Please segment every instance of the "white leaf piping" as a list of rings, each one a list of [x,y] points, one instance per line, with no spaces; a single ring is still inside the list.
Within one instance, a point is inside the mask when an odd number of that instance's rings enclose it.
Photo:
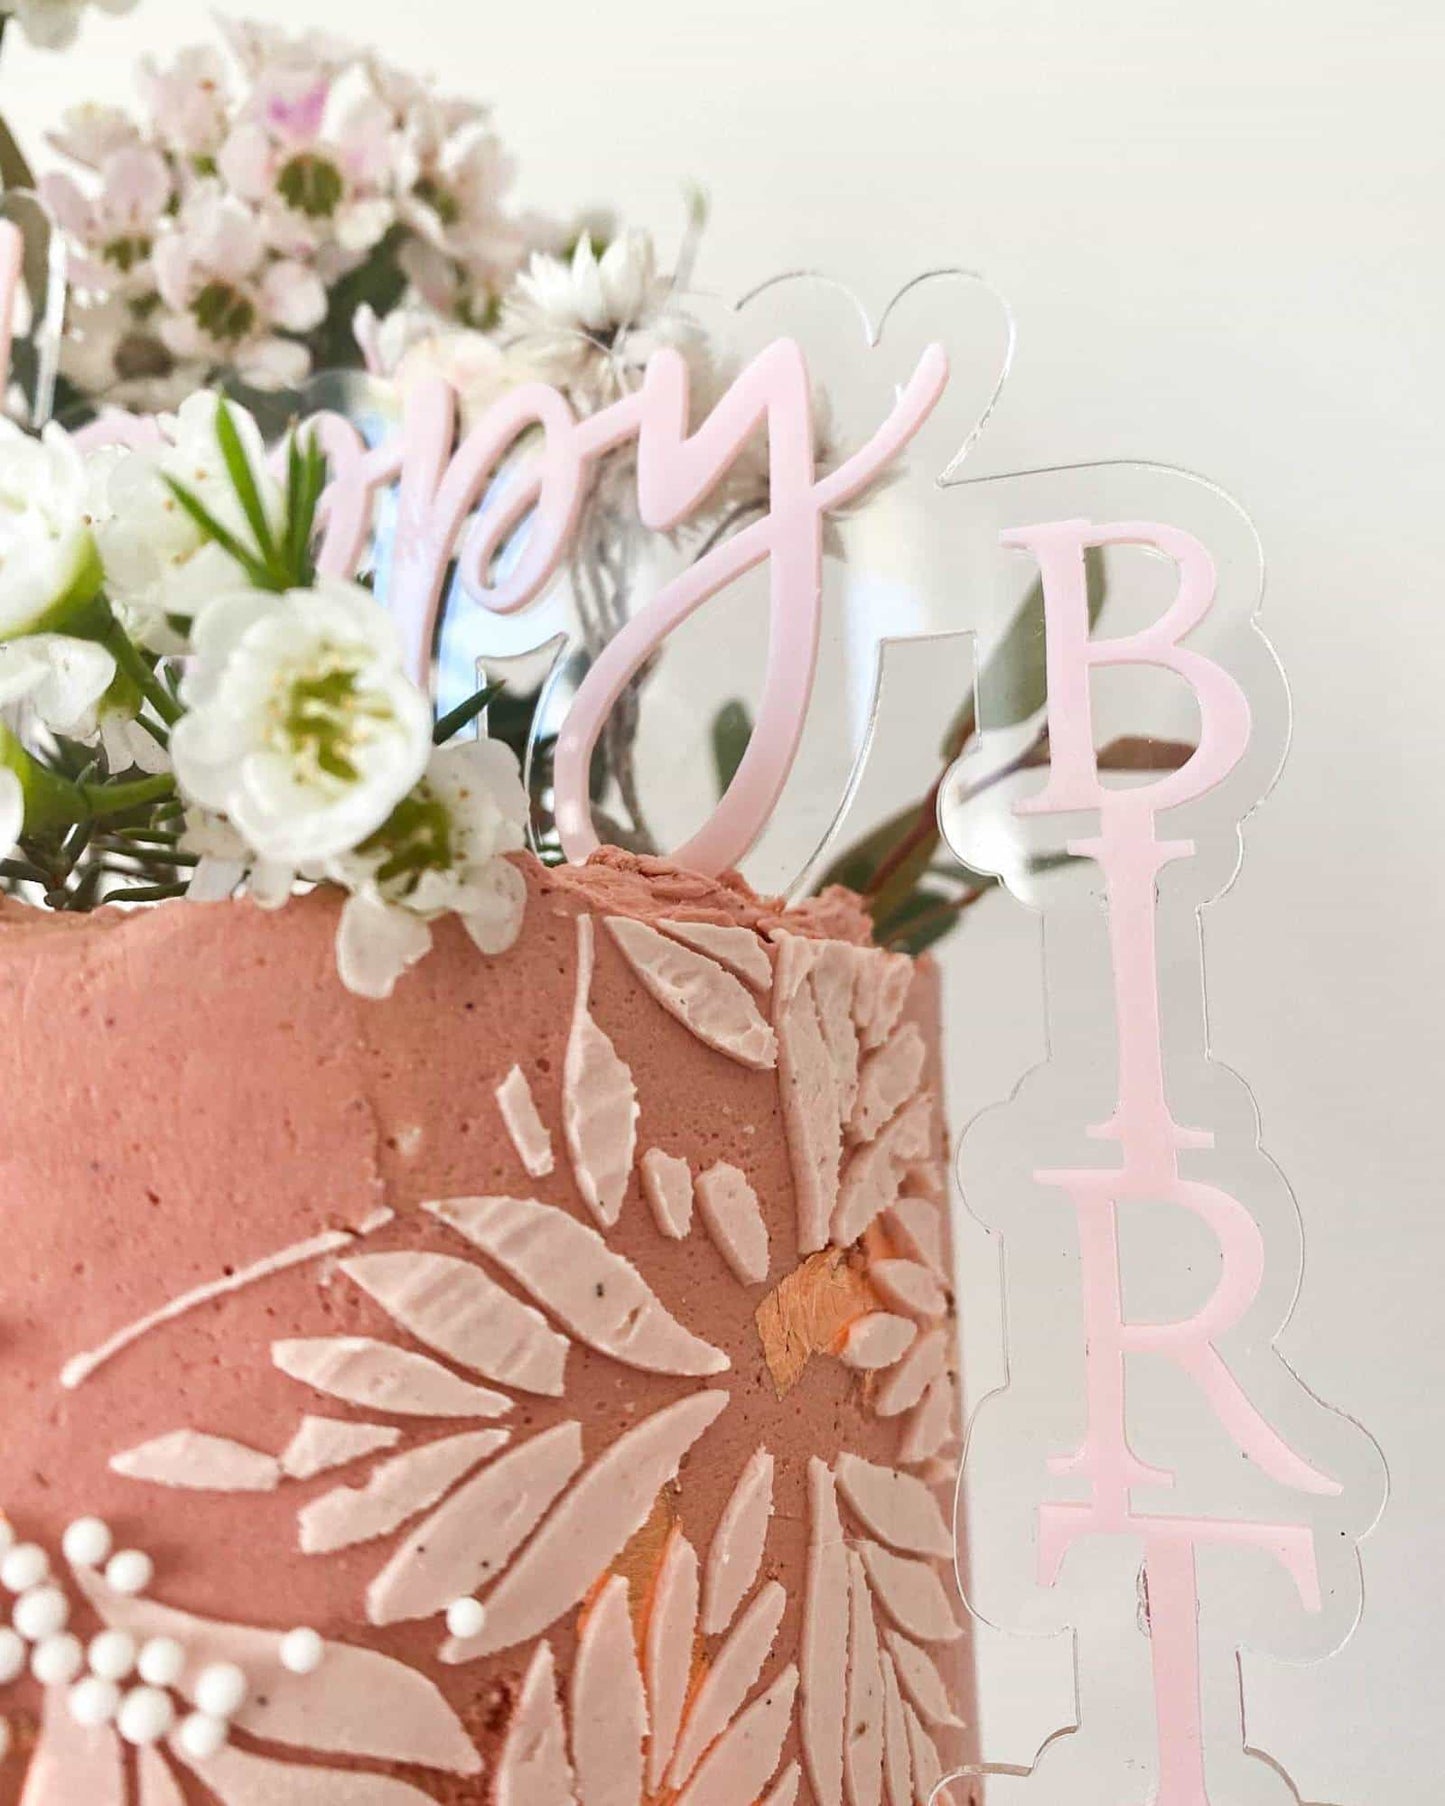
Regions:
[[[711,1390],[694,1393],[659,1411],[612,1443],[564,1496],[488,1598],[488,1619],[478,1637],[448,1640],[441,1652],[443,1662],[461,1663],[505,1649],[546,1630],[585,1595],[595,1579],[646,1520],[660,1489],[675,1477],[686,1453],[728,1404],[727,1392]]]
[[[707,1754],[676,1806],[731,1806],[758,1798],[777,1767],[790,1723],[798,1682],[797,1669],[788,1666],[741,1714]]]
[[[563,1395],[568,1342],[550,1328],[537,1311],[513,1297],[472,1263],[439,1254],[416,1251],[365,1254],[340,1263],[340,1269],[411,1334],[458,1364],[509,1387],[552,1397]]]
[[[350,1463],[368,1454],[392,1448],[401,1440],[401,1431],[395,1427],[306,1414],[302,1419],[281,1457],[282,1472],[290,1479],[306,1480]]]
[[[773,1645],[787,1602],[787,1594],[777,1582],[769,1582],[761,1589],[714,1658],[695,1695],[674,1754],[668,1781],[675,1789],[683,1786],[704,1754],[735,1717],[759,1677]]]
[[[665,1546],[647,1624],[645,1652],[648,1694],[651,1704],[651,1734],[648,1758],[648,1790],[655,1795],[661,1788],[675,1744],[690,1683],[698,1616],[699,1580],[697,1555],[687,1538],[674,1527]]]
[[[431,1680],[401,1661],[357,1645],[327,1640],[320,1667],[306,1676],[288,1672],[281,1660],[282,1633],[201,1618],[146,1598],[117,1595],[93,1571],[75,1569],[73,1579],[107,1627],[125,1631],[141,1643],[157,1637],[173,1638],[186,1650],[187,1664],[179,1690],[194,1705],[194,1680],[203,1668],[217,1662],[232,1662],[246,1674],[251,1689],[232,1721],[246,1736],[315,1754],[337,1754],[401,1764],[413,1764],[467,1777],[481,1773],[482,1761],[454,1712]]]
[[[598,1233],[557,1206],[507,1196],[438,1200],[425,1207],[484,1252],[582,1341],[616,1360],[648,1372],[700,1377],[725,1372],[731,1364],[726,1354],[692,1334],[668,1312],[634,1266],[610,1249]]]
[[[548,1177],[554,1171],[555,1157],[550,1134],[538,1110],[526,1074],[515,1064],[495,1092],[498,1108],[517,1155],[530,1178]]]
[[[760,992],[766,993],[773,984],[773,969],[764,943],[755,932],[742,926],[662,919],[656,925],[676,939],[713,959]]]
[[[584,1618],[570,1680],[573,1763],[580,1806],[637,1806],[643,1795],[643,1747],[647,1725],[646,1706],[630,1616],[627,1580],[614,1574]]]
[[[847,1736],[845,1743],[845,1773],[850,1806],[880,1806],[882,1790],[883,1738],[883,1700],[880,1649],[867,1582],[857,1553],[849,1551],[850,1642],[849,1647]]]
[[[756,1194],[741,1170],[725,1162],[719,1162],[697,1177],[696,1188],[697,1205],[713,1241],[735,1275],[744,1284],[761,1284],[767,1279],[769,1268],[769,1241],[767,1228]]]
[[[631,1071],[590,1014],[589,999],[595,963],[595,929],[590,915],[577,916],[578,961],[573,1016],[564,1063],[563,1108],[564,1134],[578,1191],[603,1227],[612,1227],[619,1217],[634,1158],[639,1105]]]
[[[729,1626],[740,1604],[754,1584],[760,1568],[773,1509],[774,1458],[766,1448],[759,1448],[750,1457],[723,1511],[708,1553],[704,1589],[703,1632],[717,1636]]]
[[[551,1646],[543,1640],[535,1650],[498,1759],[495,1784],[496,1806],[575,1806],[574,1778],[566,1754],[565,1730],[556,1691],[555,1665]]]
[[[802,1697],[800,1729],[804,1758],[819,1806],[840,1806],[843,1791],[845,1684],[849,1627],[848,1564],[832,1476],[825,1463],[815,1457],[808,1464],[810,1535],[801,1643]]]
[[[918,1332],[916,1323],[909,1318],[882,1312],[870,1312],[853,1321],[847,1329],[840,1352],[840,1360],[854,1369],[866,1372],[889,1368],[899,1361],[916,1339]]]
[[[149,1482],[171,1488],[236,1493],[273,1491],[281,1481],[282,1469],[276,1457],[234,1441],[183,1427],[111,1456],[109,1464],[112,1471],[130,1479]]]
[[[606,917],[608,931],[640,980],[660,1005],[702,1042],[740,1064],[756,1070],[771,1070],[777,1064],[777,1040],[748,989],[716,960],[672,940],[647,924],[628,917]]]
[[[683,1158],[670,1155],[654,1147],[643,1154],[640,1166],[643,1189],[660,1233],[670,1239],[685,1239],[691,1228],[694,1197],[693,1180],[688,1162]]]
[[[272,1276],[352,1245],[357,1236],[347,1231],[329,1231],[270,1255],[236,1272],[197,1287],[177,1297],[119,1331],[99,1346],[66,1362],[59,1379],[64,1388],[71,1391],[83,1383],[101,1367],[153,1329],[176,1320],[198,1306],[229,1295]]]
[[[496,1461],[460,1488],[403,1541],[367,1590],[367,1613],[369,1622],[381,1626],[428,1617],[498,1577],[510,1559],[582,1465],[581,1426],[569,1420],[540,1433]]]
[[[901,1471],[873,1464],[847,1451],[838,1456],[835,1469],[839,1489],[856,1515],[873,1535],[897,1551],[952,1560],[955,1541],[933,1492],[920,1480]]]
[[[326,1554],[387,1535],[440,1499],[470,1471],[510,1441],[507,1431],[487,1430],[450,1436],[408,1451],[376,1466],[363,1487],[338,1486],[304,1505],[298,1516],[300,1549],[307,1555]]]
[[[469,1383],[427,1358],[371,1338],[345,1336],[280,1340],[271,1345],[273,1365],[292,1378],[325,1394],[362,1407],[402,1415],[493,1418],[511,1411],[514,1402],[504,1395]]]
[[[924,1642],[953,1642],[963,1635],[936,1571],[932,1564],[896,1554],[868,1539],[860,1539],[858,1546],[874,1594],[893,1623],[911,1637]]]

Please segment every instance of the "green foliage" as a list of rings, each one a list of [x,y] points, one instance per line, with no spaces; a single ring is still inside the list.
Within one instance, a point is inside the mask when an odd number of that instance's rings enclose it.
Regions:
[[[751,737],[753,724],[746,705],[735,699],[723,705],[714,718],[711,729],[712,756],[719,794],[725,792],[730,785],[744,756]]]
[[[473,721],[503,693],[505,686],[502,682],[492,682],[481,687],[462,703],[437,720],[433,733],[433,744],[441,745],[451,740]]]
[[[189,487],[168,476],[164,480],[177,501],[206,537],[221,547],[244,572],[256,588],[278,593],[311,585],[316,575],[312,552],[316,515],[326,480],[326,460],[313,434],[308,435],[303,446],[294,432],[288,446],[288,474],[284,502],[284,517],[279,532],[273,527],[228,401],[218,396],[215,431],[227,473],[252,537],[250,546],[223,524]]]
[[[942,774],[920,801],[896,813],[834,859],[821,882],[848,886],[865,898],[880,942],[918,952],[944,938],[957,924],[961,912],[996,883],[990,875],[974,873],[954,859],[948,863],[958,882],[967,887],[961,900],[926,883],[944,849],[936,818]],[[1046,640],[1042,581],[1032,585],[946,732],[940,751],[944,772],[959,759],[978,734],[1019,727],[1043,713],[1047,702]],[[1090,622],[1096,621],[1106,601],[1102,555],[1086,552]],[[1021,759],[1004,770],[1021,769],[1048,746],[1044,727]]]

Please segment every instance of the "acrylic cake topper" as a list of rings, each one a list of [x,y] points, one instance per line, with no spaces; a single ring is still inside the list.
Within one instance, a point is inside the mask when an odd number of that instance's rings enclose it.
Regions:
[[[786,878],[814,871],[840,820],[867,823],[872,800],[957,708],[980,615],[1025,556],[1042,579],[1042,631],[996,645],[978,683],[976,752],[942,786],[939,821],[963,870],[998,874],[1044,916],[1051,1058],[965,1137],[961,1171],[971,1209],[1001,1236],[1006,1284],[1006,1382],[974,1414],[958,1502],[970,1525],[965,1597],[980,1623],[1052,1640],[1025,1696],[1044,1702],[1062,1638],[1072,1699],[1029,1715],[990,1698],[989,1643],[980,1644],[986,1760],[953,1791],[1088,1806],[1271,1806],[1300,1796],[1240,1720],[1240,1650],[1317,1660],[1349,1636],[1361,1603],[1357,1546],[1383,1505],[1384,1467],[1367,1436],[1305,1393],[1274,1348],[1299,1283],[1299,1227],[1293,1201],[1263,1154],[1248,1089],[1207,1055],[1197,911],[1233,880],[1241,822],[1272,780],[1288,730],[1283,682],[1253,619],[1259,591],[1257,546],[1244,518],[1207,483],[1135,465],[960,482],[958,463],[994,404],[1012,334],[976,278],[946,273],[903,290],[876,331],[843,290],[805,278],[770,286],[731,317],[742,370],[724,400],[690,435],[681,360],[659,352],[638,391],[578,422],[559,393],[534,385],[512,392],[457,439],[455,398],[439,383],[400,398],[384,384],[334,373],[281,406],[313,412],[339,472],[328,503],[326,563],[341,570],[366,557],[401,615],[418,675],[461,620],[465,651],[482,663],[562,652],[572,623],[549,602],[597,453],[633,440],[636,516],[655,535],[677,526],[764,425],[769,448],[767,511],[671,573],[636,567],[644,602],[588,660],[556,738],[557,818],[565,851],[583,857],[594,842],[589,765],[608,713],[691,612],[768,628],[756,728],[730,787],[680,853],[706,870],[735,864],[762,834],[800,754],[808,801],[773,856]],[[1101,780],[1096,755],[1116,714],[1127,738],[1193,746],[1169,771],[1148,760],[1117,788]],[[822,382],[844,448],[818,472],[812,381]],[[965,1250],[958,1278],[966,1327],[992,1278]],[[55,320],[53,282],[37,336],[32,418],[44,418],[44,323]],[[1107,566],[1110,638],[1095,636],[1090,577]],[[828,708],[814,711],[811,768],[805,715],[821,648]],[[156,429],[138,420],[102,423],[95,436],[133,437]],[[704,640],[687,673],[719,667],[718,643]],[[1154,684],[1123,699],[1109,691],[1121,673]],[[521,436],[541,431],[541,457],[512,457]],[[1043,659],[1047,702],[1019,674]],[[0,233],[11,277],[18,238]]]

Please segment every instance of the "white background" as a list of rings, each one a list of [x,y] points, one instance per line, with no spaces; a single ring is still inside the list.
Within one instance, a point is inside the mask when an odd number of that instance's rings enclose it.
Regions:
[[[782,268],[816,264],[880,298],[921,267],[953,262],[984,269],[1010,296],[1020,319],[1022,352],[986,451],[991,469],[1139,454],[1209,472],[1253,512],[1271,560],[1266,622],[1293,682],[1297,736],[1283,782],[1250,834],[1243,879],[1208,924],[1215,1050],[1252,1083],[1269,1145],[1297,1189],[1309,1228],[1305,1285],[1286,1351],[1317,1391],[1366,1422],[1386,1448],[1395,1496],[1366,1552],[1366,1622],[1343,1656],[1272,1686],[1251,1725],[1309,1799],[1361,1806],[1421,1806],[1438,1795],[1445,1659],[1442,1228],[1442,691],[1445,687],[1445,460],[1438,423],[1445,386],[1445,162],[1440,125],[1445,23],[1432,0],[879,0],[549,0],[537,5],[449,0],[252,0],[255,13],[372,36],[384,50],[496,101],[499,126],[521,156],[525,199],[564,210],[594,199],[671,232],[684,176],[706,183],[716,208],[701,279],[731,291]],[[182,43],[208,29],[193,0],[147,0],[128,21],[99,21],[65,60],[8,47],[0,100],[28,143],[67,101],[125,93],[132,54]],[[965,1078],[981,1105],[1040,1053],[1030,935],[1004,928],[974,1002],[993,1046]]]

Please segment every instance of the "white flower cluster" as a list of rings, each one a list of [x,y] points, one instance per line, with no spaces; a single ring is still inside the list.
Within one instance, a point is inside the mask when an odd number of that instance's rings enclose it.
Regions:
[[[527,235],[504,206],[513,171],[481,105],[446,98],[377,59],[318,32],[295,37],[269,26],[223,21],[230,60],[211,47],[185,49],[168,65],[142,65],[143,117],[107,107],[79,108],[52,141],[82,172],[45,177],[40,191],[72,244],[72,281],[81,295],[67,335],[66,374],[88,396],[155,406],[171,405],[222,366],[265,386],[302,381],[318,348],[336,356],[325,335],[346,334],[356,302],[380,296],[391,307],[408,281],[437,314],[472,324],[489,317],[526,253]],[[337,296],[350,297],[339,320],[328,315]]]
[[[90,0],[13,0],[12,4],[0,8],[0,15],[14,14],[30,42],[41,48],[55,50],[67,48],[78,34],[82,17]],[[114,14],[123,14],[133,9],[137,0],[92,0],[102,10]]]
[[[35,440],[0,422],[0,860],[17,845],[39,777],[24,750],[25,729],[98,743],[106,733],[128,735],[114,764],[160,773],[184,808],[184,858],[195,863],[194,893],[223,896],[244,883],[260,904],[284,903],[297,884],[335,883],[349,892],[338,932],[338,961],[343,980],[360,995],[383,996],[430,945],[433,922],[455,914],[481,951],[499,953],[517,936],[526,888],[507,855],[523,847],[526,801],[512,752],[485,739],[435,746],[432,704],[407,674],[393,621],[363,586],[334,579],[258,587],[261,554],[286,538],[291,497],[274,480],[255,421],[202,392],[163,422],[163,441],[152,450],[94,454],[87,463],[59,427]],[[156,682],[157,656],[174,657],[181,676],[173,692]]]

